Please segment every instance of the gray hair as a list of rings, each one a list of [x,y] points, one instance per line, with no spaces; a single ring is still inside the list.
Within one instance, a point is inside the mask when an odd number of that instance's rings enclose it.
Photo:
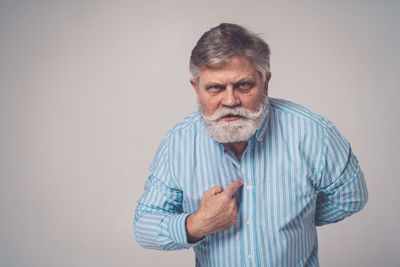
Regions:
[[[241,26],[236,24],[222,23],[206,32],[203,34],[192,51],[190,61],[190,71],[194,78],[198,81],[201,67],[225,62],[233,57],[240,56],[244,56],[251,60],[264,82],[270,71],[270,50],[268,44],[260,37]]]

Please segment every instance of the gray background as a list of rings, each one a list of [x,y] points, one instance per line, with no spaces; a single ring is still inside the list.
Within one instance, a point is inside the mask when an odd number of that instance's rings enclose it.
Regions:
[[[137,245],[132,232],[134,210],[148,174],[148,167],[165,132],[188,113],[196,109],[194,93],[189,83],[188,61],[191,50],[202,33],[221,22],[239,23],[262,35],[270,44],[272,50],[270,95],[295,101],[331,119],[351,143],[365,173],[370,196],[369,202],[362,212],[340,223],[319,228],[320,260],[322,266],[396,266],[399,250],[399,143],[399,84],[400,40],[399,27],[400,1],[392,1],[206,1],[10,1],[0,0],[0,266],[193,266],[193,251],[162,252],[145,250]]]

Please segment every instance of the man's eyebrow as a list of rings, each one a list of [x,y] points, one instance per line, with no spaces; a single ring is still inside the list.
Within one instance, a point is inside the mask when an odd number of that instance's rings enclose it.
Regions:
[[[249,84],[250,86],[254,86],[256,83],[255,79],[249,78],[245,77],[247,78],[243,78],[239,80],[234,83],[233,82],[233,86],[237,87],[238,86],[242,83],[244,82]]]
[[[242,78],[232,83],[233,85],[237,84],[241,82],[244,82],[255,83],[256,78],[249,76],[245,76],[247,77],[242,77]],[[225,83],[221,83],[216,81],[210,81],[212,82],[207,82],[204,86],[206,87],[204,88],[209,88],[213,86],[227,87]]]
[[[205,84],[205,88],[208,88],[214,86],[219,86],[223,87],[227,86],[223,84],[218,82],[209,82]]]
[[[255,82],[255,79],[252,77],[246,77],[242,78],[236,82],[235,81],[235,85],[236,83],[245,82]]]

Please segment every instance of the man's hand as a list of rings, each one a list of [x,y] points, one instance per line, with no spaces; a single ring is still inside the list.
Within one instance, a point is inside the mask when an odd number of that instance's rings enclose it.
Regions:
[[[197,211],[187,217],[186,224],[187,235],[189,243],[193,243],[201,239],[205,236],[209,234],[225,230],[235,224],[237,220],[237,214],[238,210],[236,201],[234,194],[243,184],[243,179],[238,179],[233,182],[224,190],[219,186],[212,187],[206,191],[202,197],[200,205]]]

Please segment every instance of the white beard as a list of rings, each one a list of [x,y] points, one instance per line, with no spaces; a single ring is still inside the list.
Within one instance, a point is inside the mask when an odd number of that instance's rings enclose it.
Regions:
[[[264,102],[260,103],[260,106],[258,110],[254,112],[243,107],[233,107],[235,108],[222,107],[218,109],[212,115],[206,116],[200,104],[199,109],[203,119],[206,124],[208,133],[215,141],[222,143],[228,143],[246,141],[259,129],[267,113],[268,104],[268,97],[266,97]],[[223,117],[230,114],[243,117],[233,121],[219,120]]]

